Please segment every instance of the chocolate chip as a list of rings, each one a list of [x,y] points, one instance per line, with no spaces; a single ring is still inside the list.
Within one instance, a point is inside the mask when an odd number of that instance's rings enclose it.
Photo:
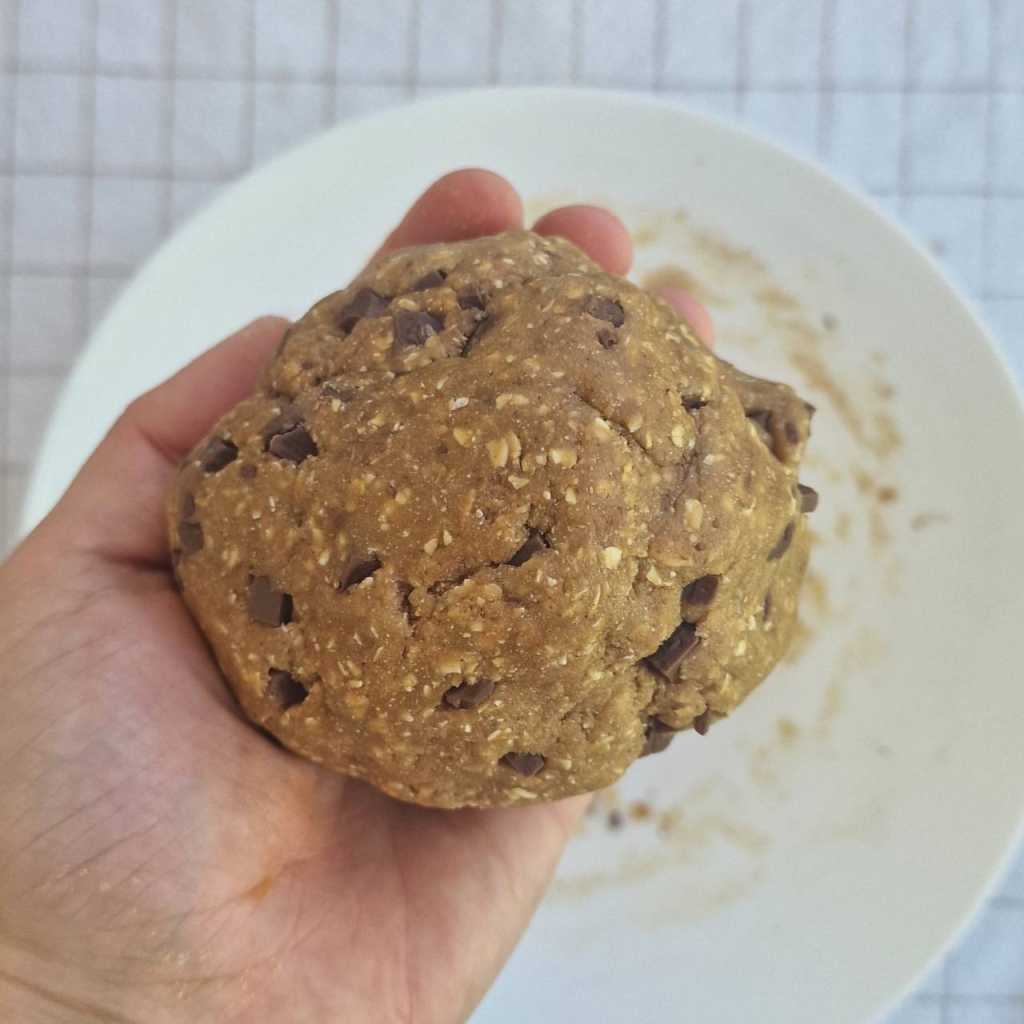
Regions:
[[[712,712],[707,708],[703,713],[695,718],[693,722],[693,728],[701,736],[706,735],[710,727],[712,720]]]
[[[818,493],[811,487],[801,483],[797,485],[801,506],[801,513],[809,513],[814,511],[818,508],[819,498]]]
[[[270,699],[277,705],[282,712],[302,703],[308,695],[308,689],[289,672],[277,669],[270,669],[265,694]]]
[[[180,518],[183,520],[189,520],[194,517],[196,510],[194,495],[190,492],[186,492],[181,496],[180,509]]]
[[[648,667],[668,681],[673,681],[680,662],[701,642],[692,623],[682,622],[660,646],[655,653],[644,659]]]
[[[696,411],[703,408],[707,405],[707,401],[699,396],[683,396],[682,401],[683,407],[689,411]]]
[[[800,438],[798,429],[795,423],[791,421],[786,421],[784,425],[784,432],[786,439],[790,444],[795,445],[798,443]]]
[[[251,576],[248,588],[248,610],[250,618],[255,622],[275,627],[289,623],[292,619],[293,603],[291,595],[276,588],[267,576]]]
[[[809,402],[805,401],[804,400],[803,404],[806,411],[809,417],[813,416],[817,412],[816,406]]]
[[[677,731],[656,717],[652,716],[648,719],[645,729],[645,741],[640,756],[646,756],[664,751],[670,745]]]
[[[475,322],[466,334],[462,349],[460,355],[467,356],[471,348],[474,347],[495,324],[494,318],[485,313],[479,315]]]
[[[486,297],[479,288],[472,286],[458,293],[457,299],[459,306],[463,309],[475,308],[481,311],[485,309]]]
[[[603,296],[591,295],[583,302],[583,311],[593,317],[610,323],[616,327],[621,326],[624,322],[625,316],[623,308],[618,301]]]
[[[486,679],[482,679],[475,682],[468,682],[449,688],[445,693],[442,700],[453,709],[472,709],[477,707],[487,700],[493,693],[495,689],[494,682]]]
[[[769,592],[765,594],[763,602],[763,618],[766,622],[771,614],[773,601],[771,593]]]
[[[263,447],[265,451],[269,449],[270,442],[275,436],[288,432],[303,422],[301,413],[293,406],[285,404],[279,413],[270,419],[265,425],[262,432]]]
[[[423,345],[433,336],[443,329],[443,324],[441,320],[429,313],[407,310],[397,310],[393,316],[395,345],[406,347],[418,347]]]
[[[277,434],[271,438],[268,447],[269,452],[277,457],[300,465],[307,457],[317,455],[319,450],[308,430],[303,424],[298,424],[293,428],[282,433]]]
[[[339,313],[337,321],[339,328],[347,335],[361,319],[378,317],[384,315],[389,302],[388,298],[369,288],[363,288],[356,295]]]
[[[597,329],[596,336],[598,341],[602,348],[607,350],[615,347],[618,343],[618,338],[614,331],[609,328],[604,327]]]
[[[212,438],[200,456],[200,467],[207,473],[216,473],[235,460],[238,455],[238,449],[236,445],[227,439],[219,438]]]
[[[792,541],[795,530],[795,523],[789,522],[782,532],[778,540],[767,556],[767,560],[771,561],[779,559],[788,549]]]
[[[199,523],[195,522],[182,520],[178,525],[178,535],[183,555],[190,555],[195,553],[203,547],[204,539],[202,527]]]
[[[250,463],[245,463],[240,466],[239,473],[242,478],[247,479],[253,479],[257,474],[257,470],[256,466]]]
[[[355,586],[371,576],[381,568],[382,563],[374,554],[366,558],[354,561],[347,566],[338,584],[338,589],[343,591]]]
[[[531,530],[525,542],[508,560],[507,564],[518,567],[522,565],[536,554],[549,548],[549,546],[540,532]]]
[[[719,575],[706,575],[693,581],[684,588],[682,595],[684,601],[691,604],[704,605],[710,604],[716,594],[720,579]]]
[[[509,752],[500,759],[500,763],[504,764],[523,776],[533,776],[540,772],[545,766],[545,758],[539,754],[520,752]]]
[[[624,825],[624,818],[620,810],[614,809],[608,813],[607,820],[608,828],[612,830],[618,830]]]
[[[748,420],[755,424],[759,429],[768,444],[770,444],[772,436],[772,421],[773,415],[770,410],[754,410],[746,414]]]
[[[447,276],[445,272],[439,269],[435,269],[428,272],[413,284],[410,291],[416,292],[431,289],[439,286],[443,284]]]

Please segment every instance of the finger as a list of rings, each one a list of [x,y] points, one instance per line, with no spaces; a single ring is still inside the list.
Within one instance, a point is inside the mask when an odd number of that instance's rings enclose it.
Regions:
[[[709,347],[714,346],[714,325],[708,310],[689,293],[683,289],[672,286],[662,286],[654,292],[676,310],[703,343]]]
[[[578,247],[610,273],[623,274],[628,272],[632,264],[633,253],[630,235],[623,223],[611,212],[600,207],[585,205],[570,205],[553,210],[541,217],[533,226],[533,230],[540,234],[557,236],[567,239]]]
[[[399,224],[388,236],[371,261],[404,246],[453,241],[493,234],[521,227],[523,222],[522,201],[515,189],[506,179],[490,171],[472,168],[454,171],[437,180],[416,201]]]
[[[206,352],[162,384],[133,401],[83,467],[62,500],[40,527],[61,549],[98,553],[114,559],[159,563],[167,557],[162,503],[179,461],[227,410],[254,390],[266,364],[289,324],[283,318],[267,317],[255,321]]]

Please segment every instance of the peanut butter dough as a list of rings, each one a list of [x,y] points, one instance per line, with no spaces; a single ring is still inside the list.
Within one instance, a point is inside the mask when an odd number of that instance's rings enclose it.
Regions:
[[[295,752],[408,801],[440,807],[520,804],[593,790],[611,783],[640,755],[662,749],[679,729],[703,731],[740,702],[780,658],[790,638],[809,542],[805,516],[818,497],[796,479],[812,410],[786,386],[746,376],[708,352],[668,305],[595,265],[566,241],[521,233],[401,250],[368,269],[349,288],[326,297],[291,327],[258,392],[231,410],[185,461],[167,504],[172,553],[181,590],[246,714]]]

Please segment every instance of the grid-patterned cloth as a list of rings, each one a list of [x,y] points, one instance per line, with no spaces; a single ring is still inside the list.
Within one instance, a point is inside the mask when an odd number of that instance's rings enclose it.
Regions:
[[[485,83],[577,83],[657,92],[766,132],[852,176],[924,240],[977,300],[999,334],[1019,376],[1024,366],[1024,0],[281,0],[279,0],[0,0],[0,553],[11,540],[30,462],[56,392],[92,326],[142,258],[197,206],[245,169],[300,138],[352,113],[378,109],[418,96]],[[960,945],[891,1019],[892,1024],[1024,1024],[1024,856]]]

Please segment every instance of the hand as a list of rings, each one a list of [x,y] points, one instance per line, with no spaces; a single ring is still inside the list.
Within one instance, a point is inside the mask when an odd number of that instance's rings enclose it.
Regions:
[[[491,811],[432,811],[395,802],[357,781],[329,774],[273,745],[241,717],[171,581],[161,504],[179,459],[228,407],[250,392],[288,324],[268,317],[244,328],[130,406],[86,464],[61,502],[0,570],[0,1002],[6,1020],[375,1022],[451,1022],[466,1018],[518,940],[543,891],[586,800]],[[381,248],[476,236],[522,225],[521,201],[507,181],[484,171],[460,171],[439,180],[420,198]],[[592,207],[565,207],[542,217],[534,229],[570,238],[610,271],[625,273],[632,259],[628,234],[613,215]],[[707,338],[706,313],[679,295],[669,297]]]

